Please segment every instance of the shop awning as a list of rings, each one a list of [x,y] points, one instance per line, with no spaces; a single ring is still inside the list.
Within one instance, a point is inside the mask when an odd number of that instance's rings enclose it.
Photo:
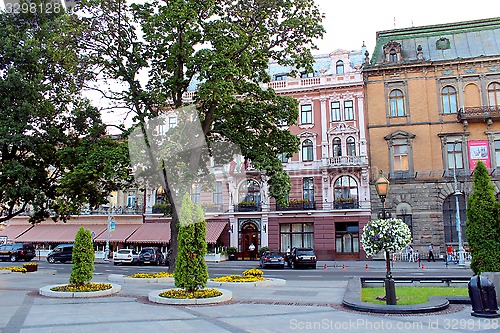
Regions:
[[[9,225],[4,228],[6,229],[0,230],[0,236],[7,236],[7,240],[10,241],[16,241],[16,238],[23,234],[24,233],[28,230],[33,227],[32,225],[28,225],[24,224],[25,225]]]
[[[170,223],[144,223],[129,237],[126,240],[127,243],[160,243],[164,244],[169,243],[171,234],[170,227]]]
[[[207,243],[211,244],[215,244],[223,231],[227,224],[227,222],[207,222],[206,225],[206,239]]]
[[[107,228],[107,224],[87,224],[65,223],[49,223],[36,224],[29,230],[17,238],[15,242],[43,243],[41,242],[68,243],[73,243],[77,232],[80,227],[91,230],[95,235],[97,237],[103,233]]]
[[[109,242],[125,242],[127,238],[129,238],[136,230],[142,226],[142,224],[121,224],[117,223],[115,226],[115,230],[109,233]],[[105,242],[106,240],[107,230],[106,230],[98,236],[94,238],[94,242]]]

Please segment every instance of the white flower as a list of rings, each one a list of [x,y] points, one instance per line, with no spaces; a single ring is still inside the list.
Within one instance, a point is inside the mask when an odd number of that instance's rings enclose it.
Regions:
[[[363,233],[361,239],[362,246],[368,256],[374,256],[382,250],[392,252],[400,250],[407,246],[412,241],[411,236],[411,232],[407,224],[400,219],[392,218],[387,219],[378,219],[369,221],[363,229]]]

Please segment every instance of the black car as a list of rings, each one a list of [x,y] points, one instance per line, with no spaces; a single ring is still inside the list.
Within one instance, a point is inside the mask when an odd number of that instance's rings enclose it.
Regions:
[[[283,269],[285,266],[285,258],[283,254],[279,252],[268,251],[263,253],[260,259],[260,266],[261,268],[270,267],[277,267]]]
[[[140,265],[147,264],[160,265],[165,263],[165,257],[159,248],[153,247],[147,247],[142,249],[139,253],[138,264]]]
[[[23,260],[27,262],[33,259],[36,255],[35,249],[33,245],[27,244],[18,243],[16,244],[4,244],[0,246],[0,260],[4,261],[8,260],[12,262],[17,262],[15,261]]]
[[[290,253],[286,258],[288,267],[292,267],[293,269],[301,267],[307,268],[307,267],[315,269],[317,261],[314,249],[312,248],[293,248]]]
[[[61,244],[57,246],[47,255],[47,261],[52,264],[52,263],[59,262],[63,263],[71,261],[72,259],[73,244]]]

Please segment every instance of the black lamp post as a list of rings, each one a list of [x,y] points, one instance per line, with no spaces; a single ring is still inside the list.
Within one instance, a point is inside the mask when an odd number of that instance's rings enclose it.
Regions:
[[[386,277],[384,281],[385,286],[386,298],[386,305],[396,305],[396,296],[394,279],[392,278],[390,258],[390,254],[388,250],[385,251],[386,261]],[[377,193],[381,200],[382,204],[382,210],[380,215],[379,213],[379,218],[384,219],[390,218],[390,213],[387,213],[385,207],[385,199],[388,193],[389,185],[389,181],[384,175],[381,170],[379,176],[375,183],[375,186]]]

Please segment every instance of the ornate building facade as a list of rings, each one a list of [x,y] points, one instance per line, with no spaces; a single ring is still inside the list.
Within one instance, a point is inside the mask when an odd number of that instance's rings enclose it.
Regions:
[[[363,70],[367,97],[366,109],[370,164],[372,178],[382,169],[392,183],[386,203],[390,213],[406,221],[412,230],[414,246],[425,254],[428,244],[433,243],[437,252],[444,252],[446,244],[452,244],[456,250],[460,241],[466,244],[465,221],[466,200],[471,190],[471,176],[477,160],[482,160],[488,168],[498,191],[500,180],[500,47],[497,42],[500,38],[500,18],[377,32],[377,42],[371,61],[366,56]],[[376,193],[372,193],[373,217],[381,205]]]

